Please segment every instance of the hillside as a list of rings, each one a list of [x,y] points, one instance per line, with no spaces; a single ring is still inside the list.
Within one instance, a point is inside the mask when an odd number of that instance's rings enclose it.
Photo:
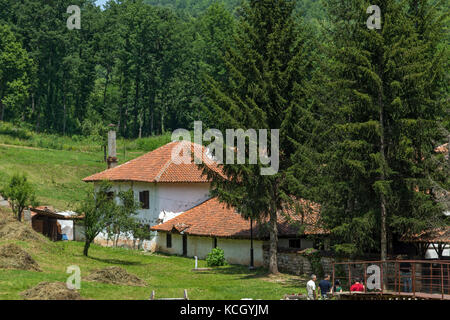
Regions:
[[[81,200],[88,185],[80,180],[92,174],[106,169],[106,164],[103,160],[103,152],[100,143],[88,138],[73,138],[54,135],[37,134],[21,129],[12,130],[12,125],[4,123],[0,125],[0,190],[14,172],[26,173],[29,179],[35,187],[38,200],[41,205],[50,205],[62,210],[75,207],[77,201]],[[153,150],[170,141],[170,135],[132,140],[118,139],[118,152],[119,163],[123,163],[137,157],[146,152]]]
[[[109,248],[92,245],[89,258],[82,255],[83,243],[75,242],[50,242],[24,225],[19,228],[28,228],[28,232],[34,240],[30,240],[20,237],[5,239],[0,232],[0,300],[12,300],[23,299],[20,293],[30,289],[42,282],[60,282],[65,283],[69,275],[66,272],[68,266],[75,265],[80,267],[82,279],[80,293],[82,298],[106,300],[147,300],[154,289],[158,297],[180,297],[186,288],[190,299],[239,299],[243,298],[264,299],[280,299],[285,293],[300,292],[305,293],[305,281],[297,276],[290,276],[281,274],[275,277],[268,277],[265,270],[260,268],[250,275],[246,266],[230,265],[202,273],[191,273],[195,260],[188,258],[147,253],[119,248]],[[127,272],[140,278],[145,282],[146,286],[119,285],[107,283],[88,281],[95,270],[119,266]],[[16,268],[25,268],[10,258],[6,266],[2,252],[7,254],[11,252],[11,248],[19,251],[39,267],[35,270],[21,270]],[[4,215],[12,215],[0,207],[0,230],[7,224],[24,224],[5,219]],[[199,260],[199,267],[205,267],[207,263],[203,260]]]

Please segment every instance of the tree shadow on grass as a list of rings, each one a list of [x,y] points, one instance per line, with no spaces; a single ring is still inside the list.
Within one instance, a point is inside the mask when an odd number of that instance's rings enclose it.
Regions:
[[[200,271],[197,273],[204,274],[208,274],[212,275],[216,274],[231,275],[236,275],[239,279],[246,280],[258,279],[270,282],[279,284],[283,287],[291,287],[306,288],[306,283],[308,280],[303,277],[294,275],[283,274],[275,275],[271,275],[266,268],[259,267],[253,270],[249,270],[248,267],[239,265],[229,265],[225,267],[214,268],[211,270]]]
[[[107,258],[100,258],[96,257],[88,256],[88,258],[94,260],[105,263],[115,265],[124,265],[141,266],[148,265],[148,263],[143,263],[139,261],[129,261],[117,259]]]

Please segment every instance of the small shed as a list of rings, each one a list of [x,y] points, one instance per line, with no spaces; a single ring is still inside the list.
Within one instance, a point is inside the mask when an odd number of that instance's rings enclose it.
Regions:
[[[44,206],[34,208],[30,208],[31,214],[31,224],[33,229],[37,232],[41,233],[53,241],[57,241],[62,240],[61,224],[57,220],[79,220],[83,218],[79,216],[67,216],[56,213],[52,207]],[[75,229],[75,222],[73,225]]]

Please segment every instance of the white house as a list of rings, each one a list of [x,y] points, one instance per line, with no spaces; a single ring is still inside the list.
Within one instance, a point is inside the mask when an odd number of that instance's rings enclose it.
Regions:
[[[245,220],[231,208],[227,208],[215,199],[210,199],[210,182],[195,163],[183,164],[177,164],[172,155],[183,149],[181,144],[188,143],[193,154],[200,152],[206,153],[205,148],[186,141],[176,141],[167,144],[153,151],[121,165],[106,170],[83,179],[86,182],[92,182],[97,185],[105,179],[113,183],[113,191],[124,191],[133,189],[136,200],[140,201],[143,207],[137,217],[142,224],[150,226],[155,235],[151,240],[144,243],[144,249],[188,256],[203,258],[216,246],[224,249],[227,260],[231,263],[249,264],[250,240],[250,222]],[[298,236],[298,225],[295,227],[280,217],[279,226],[280,247],[301,249],[313,246],[312,242]],[[268,238],[268,233],[258,226],[254,226],[254,265],[263,265],[263,247]],[[316,222],[318,217],[318,206],[311,203],[312,213],[303,219],[302,223]],[[221,175],[221,170],[210,158],[204,160],[207,165]],[[315,228],[312,223],[307,229],[306,234],[323,233],[323,229]],[[105,235],[101,235],[96,239],[97,243],[106,244]]]

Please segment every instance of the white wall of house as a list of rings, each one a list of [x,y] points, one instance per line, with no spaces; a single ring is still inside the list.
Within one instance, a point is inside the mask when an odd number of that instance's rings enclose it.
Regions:
[[[250,240],[246,239],[237,239],[217,238],[217,247],[218,247],[224,250],[225,259],[231,264],[235,264],[250,265]],[[214,237],[187,236],[187,256],[192,257],[196,256],[200,259],[205,259],[208,253],[210,253],[214,246]],[[159,232],[156,238],[156,250],[165,253],[181,255],[183,254],[183,246],[182,235],[178,234],[172,234],[172,247],[168,249],[166,245],[167,233],[163,232]],[[263,241],[259,240],[254,240],[254,262],[255,266],[263,266]]]
[[[138,211],[137,219],[141,222],[152,226],[158,224],[158,219],[165,217],[164,221],[174,217],[203,202],[209,198],[209,193],[210,183],[154,183],[132,182],[113,182],[112,190],[115,192],[126,191],[131,188],[133,189],[136,201],[139,201],[139,192],[145,191],[149,191],[150,204],[148,209],[142,209]]]
[[[134,182],[112,182],[112,191],[117,193],[121,191],[127,191],[131,188],[134,192],[135,199],[139,202],[139,192],[145,191],[149,191],[149,209],[143,209],[139,210],[136,219],[143,224],[153,226],[171,219],[184,212],[192,208],[210,198],[209,193],[210,187],[210,183],[156,183]],[[97,240],[104,240],[105,234],[100,234]],[[145,248],[153,248],[155,245],[146,243]],[[123,234],[120,238],[124,240],[131,237]],[[98,190],[99,185],[95,184],[95,189]],[[155,242],[155,239],[150,242]]]

